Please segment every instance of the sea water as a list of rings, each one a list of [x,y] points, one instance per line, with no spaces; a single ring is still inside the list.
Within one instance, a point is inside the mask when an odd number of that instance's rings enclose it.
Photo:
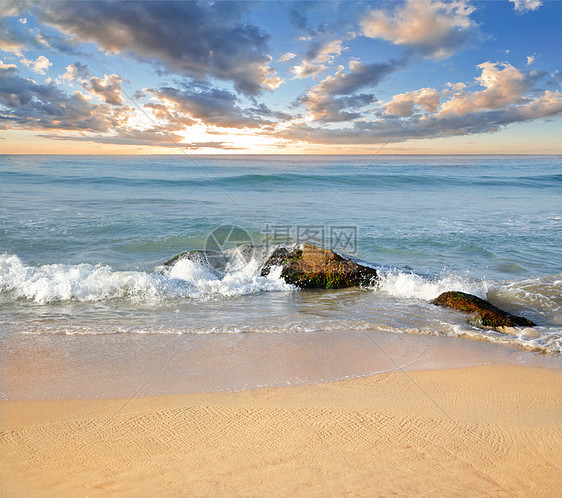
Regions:
[[[4,398],[131,395],[249,387],[345,378],[398,369],[470,365],[484,361],[539,361],[560,367],[562,352],[562,158],[558,156],[21,156],[0,156],[0,341],[2,360],[1,392]],[[278,269],[260,277],[260,266],[274,246],[310,242],[357,258],[378,269],[381,279],[371,287],[324,291],[301,291],[284,282]],[[497,332],[472,326],[462,313],[437,307],[429,302],[448,289],[469,292],[537,323],[536,327]],[[227,250],[227,263],[220,271],[196,259],[182,259],[164,268],[160,264],[184,250]],[[243,253],[235,247],[241,243],[261,244],[266,249]]]

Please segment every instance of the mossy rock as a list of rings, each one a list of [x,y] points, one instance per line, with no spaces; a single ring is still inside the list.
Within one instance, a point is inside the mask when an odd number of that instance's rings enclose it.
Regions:
[[[473,295],[457,291],[449,291],[442,294],[430,302],[433,304],[458,310],[473,315],[471,323],[476,323],[484,327],[490,328],[511,327],[534,327],[536,324],[525,318],[512,315],[498,308],[487,301]]]
[[[302,288],[313,288],[336,289],[365,285],[370,285],[377,279],[377,273],[375,269],[358,264],[331,251],[309,244],[304,244],[302,249],[277,248],[262,267],[261,273],[262,277],[268,274],[273,266],[282,266],[281,276],[289,283]]]

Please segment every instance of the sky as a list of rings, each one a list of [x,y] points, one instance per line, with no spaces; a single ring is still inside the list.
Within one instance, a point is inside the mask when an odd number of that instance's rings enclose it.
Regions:
[[[198,2],[74,0],[45,1],[9,0],[0,2],[0,153],[69,154],[215,154],[562,154],[561,1],[523,0],[471,1],[467,0],[343,1],[252,1]]]

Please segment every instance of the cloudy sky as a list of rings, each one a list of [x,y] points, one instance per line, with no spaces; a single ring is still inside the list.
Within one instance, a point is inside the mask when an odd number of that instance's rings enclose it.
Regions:
[[[562,153],[562,99],[561,36],[562,2],[541,0],[504,0],[479,2],[466,0],[344,1],[180,2],[150,1],[45,1],[8,0],[0,3],[0,153],[182,153],[261,153]]]

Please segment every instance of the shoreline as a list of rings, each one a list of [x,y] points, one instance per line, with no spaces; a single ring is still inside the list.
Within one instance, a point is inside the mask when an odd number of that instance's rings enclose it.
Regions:
[[[270,387],[243,391],[154,396],[125,399],[0,401],[0,468],[1,496],[43,496],[113,494],[120,496],[159,494],[271,495],[374,494],[524,494],[542,495],[555,494],[562,484],[559,449],[562,445],[562,421],[561,416],[562,370],[512,365],[486,365],[440,370],[411,370],[327,383],[282,387]]]
[[[465,338],[388,332],[338,331],[316,333],[167,335],[117,334],[104,336],[103,342],[95,335],[49,335],[37,336],[13,334],[0,339],[0,400],[79,399],[106,399],[219,392],[235,392],[266,387],[298,386],[362,378],[390,372],[452,369],[492,364],[516,365],[562,369],[562,358],[539,354],[513,347]]]

